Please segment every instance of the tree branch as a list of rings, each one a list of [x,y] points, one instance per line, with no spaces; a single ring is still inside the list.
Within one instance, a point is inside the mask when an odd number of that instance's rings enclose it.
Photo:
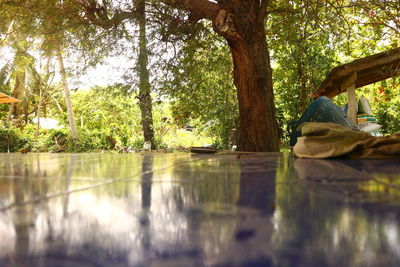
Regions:
[[[137,13],[133,10],[129,11],[116,11],[110,18],[109,11],[107,7],[104,3],[100,4],[95,0],[79,0],[78,2],[81,8],[83,9],[85,16],[80,15],[79,13],[74,15],[74,17],[83,22],[89,22],[93,24],[101,27],[105,29],[108,29],[113,27],[117,27],[123,20],[135,17]]]
[[[220,6],[217,3],[206,0],[160,0],[160,2],[173,7],[186,10],[193,14],[190,16],[193,16],[199,18],[205,18],[213,20],[217,15],[219,10],[220,10]]]
[[[302,12],[298,9],[290,8],[276,8],[278,9],[273,9],[266,11],[267,14],[274,13],[300,13]]]

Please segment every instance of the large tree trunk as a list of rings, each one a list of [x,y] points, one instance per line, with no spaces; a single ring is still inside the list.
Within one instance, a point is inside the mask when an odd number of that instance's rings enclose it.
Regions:
[[[260,16],[260,12],[257,8],[251,7],[247,1],[242,1],[247,3],[236,4],[241,6],[233,11],[220,10],[214,21],[214,29],[226,39],[231,50],[234,67],[234,83],[237,88],[238,94],[240,116],[239,149],[245,151],[279,151],[279,142],[278,125],[275,116],[275,111],[272,80],[272,70],[270,64],[269,52],[266,41],[264,25],[264,16]]]
[[[139,89],[139,94],[138,96],[141,113],[141,121],[144,137],[145,142],[151,142],[153,149],[155,144],[154,141],[154,134],[152,112],[152,99],[150,93],[150,87],[148,67],[148,53],[147,48],[146,25],[145,0],[139,0],[138,3],[137,11],[139,26],[139,46],[138,67],[140,80]]]
[[[67,77],[64,65],[64,63],[61,49],[58,45],[57,50],[57,57],[59,65],[63,88],[66,102],[68,120],[69,122],[71,133],[73,140],[74,143],[76,144],[78,138],[75,123],[73,111],[71,98],[70,95],[70,91],[68,86]]]

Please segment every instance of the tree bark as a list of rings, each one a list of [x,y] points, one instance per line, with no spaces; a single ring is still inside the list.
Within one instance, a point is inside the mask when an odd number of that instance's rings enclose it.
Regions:
[[[24,120],[25,124],[28,124],[29,120],[29,101],[26,101],[24,105]]]
[[[138,96],[141,113],[141,121],[144,137],[145,142],[151,142],[152,147],[153,149],[155,144],[154,139],[154,134],[152,112],[152,99],[150,93],[150,87],[148,65],[148,55],[147,46],[146,27],[145,0],[138,0],[137,12],[139,25],[139,44],[138,67],[140,80],[139,87],[139,94]]]
[[[41,96],[37,107],[37,124],[35,134],[35,138],[38,138],[39,134],[40,127],[41,111],[42,105],[41,100]]]
[[[305,110],[307,106],[307,79],[305,76],[301,62],[298,62],[297,65],[297,71],[300,81],[301,86],[300,89],[300,108],[299,113],[302,114]]]
[[[234,67],[234,83],[237,88],[239,104],[240,119],[239,142],[239,149],[245,151],[279,151],[279,142],[278,125],[275,116],[275,111],[272,78],[272,70],[270,64],[269,52],[266,41],[264,23],[264,16],[260,15],[261,11],[248,3],[246,2],[260,2],[258,1],[243,1],[244,3],[237,3],[235,9],[231,11],[221,9],[213,22],[214,29],[227,40],[232,55]]]
[[[16,107],[16,103],[11,103],[9,109],[6,120],[6,125],[9,125],[11,121],[12,117],[13,114]]]
[[[67,114],[71,132],[71,135],[73,139],[73,141],[76,145],[76,143],[78,139],[77,132],[75,124],[74,116],[73,112],[72,103],[70,95],[70,91],[68,86],[67,77],[65,69],[64,64],[62,53],[60,46],[58,44],[57,51],[57,57],[59,65],[61,77],[62,79],[63,88],[65,96],[67,110]]]
[[[17,74],[15,80],[12,97],[13,95],[13,97],[23,101],[24,102],[26,101],[25,96],[25,85],[24,87],[25,81],[25,74],[23,73],[21,74]],[[6,125],[9,125],[12,119],[17,119],[19,118],[21,112],[17,104],[19,103],[12,103],[10,106],[6,120]],[[14,114],[14,118],[13,117]]]

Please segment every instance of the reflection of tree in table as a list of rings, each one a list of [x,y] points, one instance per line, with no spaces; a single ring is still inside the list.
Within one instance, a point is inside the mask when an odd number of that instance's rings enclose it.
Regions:
[[[23,165],[15,164],[9,166],[9,172],[11,176],[22,177],[19,179],[13,179],[13,188],[14,206],[11,210],[13,215],[13,219],[15,231],[15,257],[13,260],[16,266],[25,266],[27,263],[27,256],[35,250],[34,244],[32,244],[31,239],[35,237],[37,233],[37,218],[39,208],[47,206],[47,200],[45,197],[48,191],[48,181],[45,179],[41,179],[42,172],[40,166],[40,160],[37,156],[36,169],[34,164],[27,164]],[[30,204],[31,200],[39,200],[40,204],[39,206]]]
[[[149,155],[144,155],[142,161],[141,189],[141,206],[142,208],[140,218],[140,225],[141,245],[143,250],[148,251],[151,247],[151,230],[150,214],[152,193],[153,163],[153,156]]]
[[[365,184],[371,184],[371,179],[364,173],[360,172],[362,162],[345,160],[301,160],[297,159],[294,163],[296,174],[282,168],[278,171],[277,180],[277,208],[276,221],[277,229],[274,233],[273,238],[274,245],[277,252],[275,256],[278,263],[282,265],[289,265],[299,261],[309,265],[330,266],[364,266],[368,264],[386,266],[391,266],[400,260],[397,253],[400,240],[398,220],[392,218],[400,218],[400,214],[397,207],[381,201],[383,196],[378,197],[375,192],[365,190]],[[369,166],[373,168],[374,162],[368,161]],[[299,185],[288,184],[297,181]],[[394,199],[390,197],[392,204]]]
[[[201,261],[201,257],[213,257],[219,254],[218,250],[223,247],[234,234],[235,224],[234,218],[236,211],[235,206],[239,196],[239,161],[234,160],[222,157],[217,160],[202,156],[192,156],[192,162],[175,166],[171,175],[175,179],[179,182],[174,184],[172,193],[177,214],[182,214],[186,220],[186,229],[185,238],[191,241],[190,246],[186,249],[192,252],[197,251],[202,251],[202,253],[196,253],[193,259]]]

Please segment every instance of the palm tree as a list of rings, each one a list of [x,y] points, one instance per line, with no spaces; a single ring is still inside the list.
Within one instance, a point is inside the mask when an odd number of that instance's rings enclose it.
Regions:
[[[20,103],[12,103],[10,106],[6,121],[6,125],[10,123],[12,119],[18,120],[22,114],[25,114],[25,122],[27,121],[29,104],[26,94],[28,83],[27,85],[27,81],[32,78],[29,77],[30,73],[29,69],[34,68],[35,58],[26,52],[27,48],[27,42],[14,42],[12,46],[15,52],[12,60],[8,62],[1,68],[0,73],[0,88],[4,91],[12,92],[12,96],[20,100]]]

